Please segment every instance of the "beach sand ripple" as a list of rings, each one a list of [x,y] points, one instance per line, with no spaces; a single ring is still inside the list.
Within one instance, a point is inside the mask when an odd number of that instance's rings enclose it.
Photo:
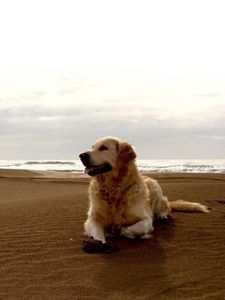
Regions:
[[[202,299],[225,299],[225,196],[225,175],[219,174],[151,174],[154,178],[158,179],[166,195],[172,200],[180,198],[190,201],[198,201],[211,207],[212,211],[208,214],[193,213],[173,213],[167,224],[156,222],[153,238],[149,240],[131,240],[120,238],[114,240],[120,251],[109,254],[102,253],[94,254],[89,254],[82,251],[83,227],[88,206],[87,191],[89,178],[72,174],[52,172],[36,172],[12,170],[0,170],[0,299],[110,299],[114,300],[123,299]]]

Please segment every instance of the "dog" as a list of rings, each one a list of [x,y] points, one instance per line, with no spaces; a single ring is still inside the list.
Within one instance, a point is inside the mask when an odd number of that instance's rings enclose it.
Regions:
[[[169,202],[166,196],[164,196],[161,187],[157,181],[139,173],[135,162],[136,156],[135,149],[129,142],[113,137],[105,137],[97,140],[91,150],[80,154],[79,156],[85,168],[85,172],[92,177],[89,187],[89,198],[90,204],[88,212],[88,217],[84,225],[86,235],[96,240],[106,244],[106,233],[116,234],[131,239],[138,238],[145,239],[149,239],[153,230],[153,222],[155,218],[168,218],[171,210],[180,211],[196,211],[206,213],[210,212],[206,206],[199,203],[193,203],[182,200],[173,201]]]

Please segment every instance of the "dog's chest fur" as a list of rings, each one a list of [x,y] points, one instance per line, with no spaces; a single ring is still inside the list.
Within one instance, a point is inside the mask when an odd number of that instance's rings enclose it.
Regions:
[[[139,220],[133,213],[130,213],[130,209],[133,204],[131,194],[133,195],[135,192],[135,188],[137,183],[133,181],[126,183],[128,184],[123,184],[120,182],[112,181],[110,185],[108,182],[102,182],[99,185],[96,181],[95,188],[96,194],[98,201],[101,206],[101,211],[104,218],[106,227],[111,231],[115,233],[123,226],[133,224]]]

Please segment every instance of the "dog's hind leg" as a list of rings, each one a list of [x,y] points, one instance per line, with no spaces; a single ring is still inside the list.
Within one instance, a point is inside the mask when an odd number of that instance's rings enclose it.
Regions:
[[[160,198],[159,196],[155,206],[154,211],[155,216],[160,219],[164,219],[168,218],[168,216],[171,210],[169,206],[168,200],[166,196],[160,195]]]
[[[147,239],[151,237],[151,233],[153,230],[153,221],[151,217],[149,217],[132,225],[126,227],[122,227],[121,230],[120,234],[125,237],[135,239],[133,238],[139,237],[145,239]]]

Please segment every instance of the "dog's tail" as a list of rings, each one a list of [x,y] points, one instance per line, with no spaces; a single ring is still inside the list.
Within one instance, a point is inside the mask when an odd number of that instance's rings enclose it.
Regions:
[[[193,212],[197,212],[208,213],[210,212],[209,208],[205,205],[195,202],[190,202],[182,200],[175,200],[177,201],[172,201],[167,204],[169,204],[169,208],[173,211]]]

